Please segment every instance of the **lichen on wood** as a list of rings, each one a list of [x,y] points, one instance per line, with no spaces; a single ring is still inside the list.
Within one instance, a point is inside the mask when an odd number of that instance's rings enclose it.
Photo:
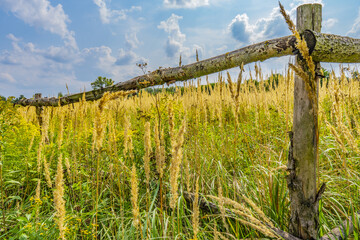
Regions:
[[[314,61],[323,62],[351,63],[360,63],[360,39],[356,39],[337,35],[320,33],[319,32],[311,31],[314,36],[316,40],[315,47],[312,54]]]

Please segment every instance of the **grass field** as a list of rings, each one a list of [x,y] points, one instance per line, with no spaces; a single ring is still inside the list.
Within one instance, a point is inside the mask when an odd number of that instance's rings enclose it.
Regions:
[[[288,131],[292,130],[293,88],[293,74],[275,75],[264,82],[259,67],[252,73],[254,81],[239,81],[228,76],[219,76],[218,83],[199,87],[196,80],[187,82],[184,88],[176,88],[173,93],[164,89],[154,94],[144,91],[128,96],[124,93],[106,94],[102,99],[95,102],[82,102],[57,108],[47,107],[43,109],[40,124],[34,107],[15,107],[9,102],[0,101],[0,147],[1,161],[0,182],[1,186],[0,239],[204,239],[279,238],[268,226],[287,230],[289,219],[289,203],[286,179],[286,167],[289,142]],[[320,138],[318,173],[318,186],[325,181],[327,187],[320,204],[320,236],[360,210],[360,168],[359,164],[360,122],[360,79],[348,78],[342,70],[342,76],[323,79],[319,93],[319,116]],[[218,211],[209,211],[197,203],[199,198],[209,200],[218,207]],[[355,220],[354,238],[358,239],[359,225]],[[195,201],[187,201],[184,197],[189,192]]]

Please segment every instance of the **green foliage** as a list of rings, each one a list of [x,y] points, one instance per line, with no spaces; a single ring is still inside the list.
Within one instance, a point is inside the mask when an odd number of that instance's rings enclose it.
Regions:
[[[354,71],[353,70],[352,75],[353,80],[355,80],[360,81],[360,75],[359,71]]]
[[[16,103],[20,100],[25,98],[25,96],[21,94],[19,97],[15,98],[14,96],[10,96],[8,99],[9,101],[9,98],[12,103]]]
[[[328,87],[330,75],[330,73],[327,69],[323,68],[322,67],[323,76],[324,77],[320,78],[320,85],[322,88],[323,84],[327,87]]]
[[[77,103],[70,107],[44,108],[48,119],[47,137],[41,155],[47,159],[50,175],[53,182],[60,153],[70,160],[70,172],[64,167],[64,186],[65,190],[67,239],[141,239],[143,233],[143,239],[193,239],[192,206],[184,198],[184,191],[194,192],[195,178],[199,178],[201,196],[218,196],[220,185],[224,196],[239,203],[243,202],[242,196],[248,197],[260,208],[276,227],[286,231],[289,224],[289,201],[286,178],[287,174],[286,167],[289,140],[287,132],[291,129],[291,113],[292,94],[284,96],[284,91],[292,91],[285,88],[283,75],[274,75],[263,82],[247,81],[240,88],[247,93],[241,95],[236,123],[233,101],[229,96],[228,85],[222,84],[223,95],[220,96],[220,83],[213,83],[200,89],[194,87],[150,88],[145,89],[137,95],[108,103],[99,118],[104,127],[102,147],[100,152],[93,148],[98,102]],[[3,166],[3,190],[0,197],[0,204],[5,204],[0,210],[0,239],[57,239],[59,234],[54,214],[53,197],[54,187],[48,187],[45,177],[43,159],[41,158],[41,173],[37,170],[40,133],[34,107],[14,107],[10,101],[0,101],[0,154]],[[360,170],[357,152],[352,149],[343,136],[346,151],[341,150],[325,121],[333,122],[334,96],[328,92],[321,92],[322,97],[319,105],[320,115],[319,182],[327,182],[327,189],[320,203],[320,223],[319,236],[336,226],[348,215],[357,218],[356,213],[360,208]],[[257,239],[265,236],[228,214],[225,225],[219,214],[201,210],[198,239],[214,239],[214,227],[225,237],[231,239]],[[185,117],[187,122],[179,184],[179,197],[176,209],[169,209],[169,167],[171,163],[172,151],[169,120],[169,105],[172,110],[176,132]],[[128,169],[134,163],[137,168],[139,183],[139,203],[142,228],[137,230],[133,223]],[[154,138],[154,128],[156,120],[164,133],[163,144],[165,151],[164,157],[165,171],[163,181],[163,209],[159,199],[161,185],[157,171]],[[360,121],[357,95],[353,94],[348,97],[344,93],[341,108],[345,120],[343,128],[351,127],[348,121],[354,120],[353,132]],[[149,192],[145,183],[144,156],[144,123],[150,121],[152,149],[151,157]],[[128,134],[132,136],[134,159],[124,154],[124,118],[125,114],[131,124]],[[41,180],[41,201],[34,201],[37,179]],[[60,123],[63,123],[63,142],[59,147]],[[355,144],[360,144],[360,136],[354,133]],[[185,173],[190,165],[189,187]],[[5,225],[1,218],[5,214]],[[355,228],[359,232],[359,223]]]
[[[323,73],[323,77],[325,78],[329,78],[330,77],[330,73],[327,69],[323,68],[322,69]]]
[[[114,83],[115,82],[111,79],[107,79],[109,78],[99,76],[95,81],[91,83],[91,85],[94,90],[99,89],[103,89],[101,88],[112,86]]]

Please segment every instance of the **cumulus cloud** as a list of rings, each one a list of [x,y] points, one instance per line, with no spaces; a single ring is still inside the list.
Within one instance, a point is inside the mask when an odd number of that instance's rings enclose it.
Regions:
[[[144,58],[138,56],[133,50],[137,48],[140,44],[140,42],[137,37],[136,32],[133,31],[125,34],[125,48],[123,48],[119,49],[116,59],[115,65],[121,66],[125,65],[129,65],[133,64],[133,65],[137,62],[141,61],[145,61]]]
[[[227,45],[223,45],[220,47],[216,48],[216,51],[223,52],[227,49],[228,49],[228,46]]]
[[[18,64],[18,60],[8,51],[4,51],[0,56],[0,64],[9,65],[16,65]]]
[[[124,20],[127,18],[127,14],[131,12],[137,11],[141,11],[141,7],[139,6],[133,6],[129,9],[114,10],[109,8],[108,7],[106,1],[107,0],[93,0],[93,1],[99,8],[100,20],[101,18],[102,23],[107,24],[109,24],[111,22],[116,22],[120,20]]]
[[[161,21],[159,25],[158,26],[159,29],[163,29],[164,31],[168,33],[168,38],[166,44],[165,49],[167,56],[171,58],[175,56],[180,52],[183,50],[183,44],[186,39],[186,35],[181,32],[180,29],[179,24],[179,20],[183,18],[182,16],[178,16],[178,15],[173,14],[165,21]]]
[[[297,2],[300,2],[302,4],[317,3],[324,5],[323,4],[323,0],[297,0]]]
[[[65,44],[64,46],[51,46],[45,49],[36,48],[34,44],[30,42],[26,43],[22,42],[21,39],[16,37],[12,34],[8,34],[7,37],[12,41],[13,51],[5,51],[0,54],[0,62],[4,64],[11,64],[15,65],[17,64],[24,63],[19,56],[26,54],[24,53],[30,54],[37,55],[50,60],[60,63],[71,63],[73,64],[82,61],[78,50],[71,47]]]
[[[45,48],[40,48],[35,44],[31,42],[25,42],[12,34],[8,34],[7,38],[11,41],[12,49],[4,50],[0,50],[0,88],[7,89],[6,95],[16,95],[23,94],[30,98],[34,92],[41,92],[55,95],[68,84],[69,88],[77,92],[92,81],[99,75],[111,77],[116,81],[125,80],[142,73],[134,63],[142,61],[147,63],[148,60],[137,55],[134,51],[140,43],[135,32],[128,32],[125,36],[125,47],[114,51],[110,47],[105,46],[86,48],[81,51],[66,45],[60,46],[52,46]],[[82,79],[76,77],[80,72]]]
[[[157,28],[162,29],[167,33],[168,33],[168,37],[165,44],[165,52],[167,57],[176,59],[181,55],[183,64],[186,64],[190,62],[194,62],[196,59],[196,50],[198,53],[199,59],[202,59],[204,55],[205,50],[204,44],[195,44],[187,43],[185,46],[186,36],[183,32],[182,34],[179,24],[179,21],[184,17],[173,14],[166,20],[161,21]],[[198,42],[197,40],[192,42]]]
[[[185,50],[182,55],[185,57],[183,58],[189,58],[187,59],[189,62],[193,62],[196,61],[196,51],[198,54],[199,60],[202,60],[204,55],[205,50],[204,46],[201,46],[197,44],[194,44],[190,47],[192,48],[185,48]]]
[[[137,37],[136,32],[129,32],[131,33],[126,33],[125,36],[125,44],[126,48],[130,49],[134,49],[138,47],[140,43],[140,42]]]
[[[333,27],[337,22],[338,24],[338,19],[334,18],[330,18],[324,21],[323,22],[322,24],[325,29],[329,29]]]
[[[8,50],[0,51],[0,69],[2,69],[0,79],[0,85],[10,90],[5,94],[14,95],[24,94],[30,96],[37,91],[45,91],[49,93],[55,90],[64,88],[66,83],[72,88],[76,87],[78,90],[82,83],[77,80],[74,71],[74,66],[78,66],[81,61],[80,52],[75,50],[69,46],[65,46],[59,47],[51,46],[45,49],[38,48],[36,45],[30,42],[25,42],[11,34],[7,36],[12,42],[13,48]],[[57,94],[57,92],[53,92],[53,94]]]
[[[249,42],[249,40],[252,34],[254,34],[254,30],[255,26],[251,25],[249,22],[249,18],[246,13],[244,14],[238,14],[232,21],[229,25],[229,28],[233,37],[237,40],[243,43],[245,43]]]
[[[99,47],[85,48],[83,51],[85,57],[92,57],[97,60],[97,64],[96,64],[98,68],[106,72],[111,70],[111,67],[115,64],[116,60],[117,59],[113,56],[112,55],[112,50],[110,47],[106,46],[101,46]]]
[[[7,35],[7,38],[13,41],[13,42],[17,42],[21,40],[21,39],[16,37],[12,34],[11,33]]]
[[[164,0],[164,6],[168,8],[195,8],[209,5],[209,0]]]
[[[144,58],[137,55],[137,54],[130,50],[123,49],[119,49],[117,54],[114,54],[111,48],[106,46],[99,46],[101,47],[96,47],[84,49],[84,54],[89,58],[93,58],[95,61],[95,66],[100,70],[108,75],[116,81],[121,81],[126,80],[140,74],[141,72],[135,64],[137,62],[143,61],[148,63],[148,60]]]
[[[84,58],[90,58],[94,59],[94,66],[98,69],[110,76],[116,81],[125,80],[129,79],[129,77],[133,77],[141,73],[135,63],[140,62],[148,62],[148,60],[140,56],[134,51],[141,43],[138,39],[135,31],[132,31],[125,34],[125,47],[121,48],[114,52],[110,47],[106,46],[87,48],[83,50],[83,54]]]
[[[326,5],[323,3],[323,0],[295,0],[294,2],[290,3],[290,7],[293,8],[295,8],[300,5],[305,4],[311,4],[318,3],[322,5],[322,6]]]
[[[130,50],[131,51],[125,51],[124,49],[120,49],[119,52],[116,62],[113,64],[121,66],[123,65],[127,65],[131,63],[134,63],[134,61],[137,57],[136,53]]]
[[[74,35],[74,32],[69,30],[67,25],[70,21],[69,17],[65,13],[61,4],[54,6],[47,0],[2,0],[0,3],[6,9],[12,12],[15,16],[31,26],[38,27],[57,35],[61,36],[64,40],[65,44],[75,49],[77,48],[77,46]]]
[[[12,83],[16,83],[16,81],[12,75],[8,73],[0,73],[0,82],[4,81],[7,82]]]
[[[251,43],[266,40],[266,39],[278,37],[286,35],[290,33],[284,19],[279,12],[279,7],[273,9],[269,17],[265,18],[261,18],[253,24],[249,23],[249,18],[246,13],[242,14],[238,14],[231,22],[228,26],[228,28],[233,38],[237,40],[242,43]]]
[[[360,7],[359,10],[358,16],[355,20],[353,25],[352,26],[352,27],[349,32],[348,31],[346,35],[348,35],[354,37],[360,37]]]

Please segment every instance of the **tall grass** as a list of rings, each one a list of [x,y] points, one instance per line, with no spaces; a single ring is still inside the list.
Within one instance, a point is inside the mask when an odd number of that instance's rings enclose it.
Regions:
[[[226,79],[220,74],[217,83],[200,86],[200,81],[188,81],[185,87],[177,87],[173,93],[163,90],[153,94],[146,91],[114,94],[107,94],[97,102],[82,101],[73,105],[54,108],[47,107],[43,111],[42,127],[38,122],[35,109],[31,107],[14,107],[8,102],[0,102],[0,152],[1,214],[0,239],[161,239],[227,239],[277,237],[269,227],[274,226],[286,231],[289,219],[289,198],[285,179],[288,147],[288,131],[292,128],[293,74],[289,70],[284,76],[275,74],[265,80],[258,65],[250,80],[244,80],[242,76],[243,67],[236,81],[227,73]],[[320,205],[320,237],[348,217],[355,216],[360,207],[359,188],[360,180],[359,151],[360,129],[359,80],[349,78],[344,70],[338,78],[333,72],[328,79],[323,79],[319,94],[320,149],[319,154],[319,182],[327,182],[327,188]],[[206,210],[198,201],[187,202],[183,196],[185,191],[193,193],[196,199],[208,199],[219,206],[219,211]],[[359,226],[355,224],[355,235],[359,233]]]

